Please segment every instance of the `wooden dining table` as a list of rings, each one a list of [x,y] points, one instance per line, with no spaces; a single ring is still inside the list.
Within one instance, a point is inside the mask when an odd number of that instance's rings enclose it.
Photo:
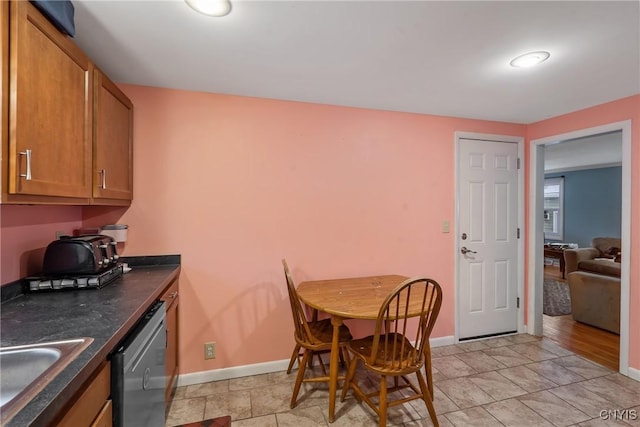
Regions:
[[[376,276],[310,281],[301,282],[298,286],[297,291],[300,299],[311,308],[330,314],[333,328],[332,343],[330,355],[329,406],[329,422],[333,422],[335,417],[335,402],[338,382],[339,348],[339,329],[345,319],[364,319],[373,320],[377,319],[380,308],[386,297],[401,283],[409,277],[399,275],[383,275]]]

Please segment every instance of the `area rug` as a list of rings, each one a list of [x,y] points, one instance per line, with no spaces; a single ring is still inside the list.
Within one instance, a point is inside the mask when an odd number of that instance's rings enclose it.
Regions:
[[[556,316],[571,314],[571,304],[568,283],[545,278],[543,284],[543,314],[551,316]]]
[[[231,423],[231,416],[225,416],[221,417],[205,420],[198,422],[190,423],[175,427],[230,427]]]

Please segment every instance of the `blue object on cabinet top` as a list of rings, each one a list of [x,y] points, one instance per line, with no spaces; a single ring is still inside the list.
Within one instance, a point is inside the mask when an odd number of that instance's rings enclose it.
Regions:
[[[75,35],[74,12],[74,7],[70,0],[30,0],[56,28],[62,32],[72,37]]]

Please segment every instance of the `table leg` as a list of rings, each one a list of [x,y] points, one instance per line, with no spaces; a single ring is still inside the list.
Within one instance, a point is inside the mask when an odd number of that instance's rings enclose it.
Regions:
[[[335,402],[336,398],[338,377],[339,357],[340,350],[339,343],[339,332],[340,328],[343,323],[343,319],[338,316],[332,316],[331,321],[333,328],[332,344],[330,358],[329,401],[329,421],[330,423],[334,422],[335,414]]]
[[[560,259],[560,269],[562,274],[562,278],[565,279],[565,263],[564,252],[562,252],[559,257]]]

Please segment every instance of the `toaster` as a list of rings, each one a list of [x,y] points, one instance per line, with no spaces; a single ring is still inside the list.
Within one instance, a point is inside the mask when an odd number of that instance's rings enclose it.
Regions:
[[[112,237],[103,235],[86,235],[74,237],[63,237],[50,243],[47,247],[45,251],[43,263],[43,274],[50,276],[89,274],[97,274],[102,272],[107,269],[116,265],[118,258],[116,250],[116,243]]]

